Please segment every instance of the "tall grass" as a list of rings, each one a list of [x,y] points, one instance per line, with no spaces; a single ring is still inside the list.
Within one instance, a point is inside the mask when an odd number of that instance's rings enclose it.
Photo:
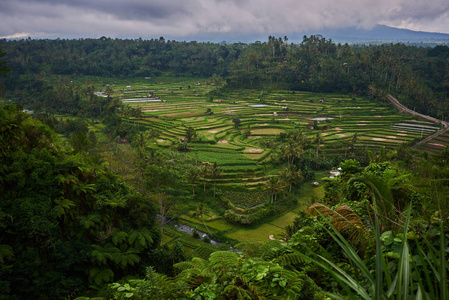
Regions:
[[[409,227],[411,209],[409,206],[403,229],[403,237],[399,252],[399,258],[396,262],[396,273],[392,275],[385,256],[382,251],[381,237],[378,218],[375,216],[375,229],[376,251],[374,269],[370,269],[368,265],[357,253],[347,240],[326,220],[332,229],[329,233],[339,245],[354,266],[361,272],[363,279],[357,280],[342,269],[335,263],[321,256],[316,259],[308,258],[334,276],[351,299],[449,299],[447,275],[448,269],[448,264],[446,256],[448,241],[444,233],[443,221],[440,222],[438,248],[426,237],[422,238],[428,253],[416,238],[417,252],[411,253],[407,235]],[[348,299],[339,295],[328,293],[332,297],[339,299]],[[425,262],[422,268],[415,262]]]

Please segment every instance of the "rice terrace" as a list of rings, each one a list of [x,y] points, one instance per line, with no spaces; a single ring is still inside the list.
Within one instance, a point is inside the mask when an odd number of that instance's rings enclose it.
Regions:
[[[200,165],[219,165],[220,175],[215,178],[204,178],[204,182],[216,184],[217,188],[237,188],[240,192],[226,192],[222,195],[231,202],[235,209],[241,207],[240,213],[248,213],[269,200],[267,189],[267,181],[281,171],[277,156],[284,154],[278,151],[275,141],[290,133],[301,132],[310,145],[306,155],[320,158],[322,165],[329,170],[341,160],[366,156],[369,150],[377,151],[381,148],[395,150],[403,144],[410,145],[441,129],[441,125],[427,120],[400,113],[387,103],[365,97],[359,97],[348,95],[277,90],[238,89],[219,98],[210,96],[210,92],[218,88],[205,79],[159,77],[154,79],[129,79],[103,78],[95,85],[112,88],[110,96],[121,100],[128,108],[123,110],[124,117],[142,131],[153,135],[144,142],[147,149],[182,147],[186,154]],[[131,113],[132,109],[139,111],[137,115]],[[96,94],[106,97],[103,91]],[[94,83],[96,78],[88,78]],[[329,174],[323,173],[324,179]],[[317,134],[321,139],[316,141]]]
[[[304,92],[295,92],[283,90],[263,91],[244,89],[217,99],[211,99],[209,92],[216,88],[206,80],[171,78],[158,78],[133,82],[127,79],[126,84],[113,84],[114,78],[110,81],[114,93],[110,96],[123,98],[122,102],[141,111],[139,117],[130,117],[131,121],[146,129],[156,129],[159,133],[158,137],[147,143],[147,147],[167,147],[183,143],[188,128],[195,129],[195,137],[190,140],[185,140],[188,155],[197,159],[199,163],[218,163],[223,172],[217,182],[218,186],[235,185],[242,185],[248,188],[254,188],[263,184],[271,174],[276,174],[277,168],[273,163],[273,150],[266,142],[288,132],[303,131],[307,139],[312,141],[319,132],[322,138],[314,154],[330,160],[338,156],[346,158],[354,157],[354,148],[362,151],[375,150],[380,148],[395,149],[402,144],[412,143],[420,140],[443,127],[439,124],[397,112],[385,103],[363,97],[354,97],[346,95]]]

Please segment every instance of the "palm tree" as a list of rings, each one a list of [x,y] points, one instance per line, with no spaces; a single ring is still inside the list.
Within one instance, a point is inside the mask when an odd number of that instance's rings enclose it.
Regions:
[[[284,168],[280,171],[279,176],[281,181],[285,184],[289,186],[289,191],[290,193],[292,189],[292,185],[302,179],[301,171],[297,169],[298,168],[294,165],[290,165],[290,166]]]
[[[211,234],[211,233],[209,229],[205,223],[203,217],[203,215],[207,213],[208,211],[204,206],[202,203],[200,203],[197,208],[197,209],[192,215],[192,217],[199,217],[201,220],[203,224],[207,230],[209,234],[210,236]]]
[[[269,190],[270,190],[271,198],[271,203],[273,204],[276,200],[277,196],[277,192],[284,187],[284,186],[279,177],[280,176],[272,176],[270,177],[269,177],[266,183],[267,187],[264,189]]]
[[[215,199],[216,191],[216,180],[220,175],[221,171],[218,166],[217,162],[214,162],[211,169],[210,170],[210,174],[211,176],[214,180],[214,197]]]
[[[192,194],[195,195],[195,183],[199,177],[198,168],[196,167],[191,167],[190,169],[189,167],[184,175],[187,180],[192,184]]]
[[[72,146],[75,151],[75,153],[79,153],[80,161],[82,160],[82,152],[84,152],[88,150],[91,144],[90,140],[89,140],[84,132],[80,131],[78,132],[72,133],[69,140],[70,145]]]
[[[136,107],[134,114],[134,117],[139,119],[143,116],[143,112],[141,107]],[[138,122],[137,127],[139,130],[139,124]]]
[[[170,196],[163,192],[157,192],[154,196],[156,199],[157,203],[159,207],[159,227],[161,238],[163,235],[163,226],[166,221],[166,218],[175,206],[175,202],[170,198]],[[162,238],[160,241],[160,246],[162,246]]]
[[[200,177],[204,178],[203,179],[204,194],[206,191],[206,178],[209,176],[210,172],[209,168],[210,169],[208,165],[204,165],[200,167],[199,172]]]
[[[138,150],[139,157],[143,158],[142,157],[143,155],[143,151],[145,144],[146,146],[147,139],[146,141],[147,137],[143,132],[139,132],[139,133],[136,140],[138,146],[137,150]]]
[[[313,143],[317,144],[316,147],[316,157],[318,157],[319,150],[321,146],[321,145],[324,141],[324,138],[322,137],[320,132],[317,132],[316,136],[313,141]]]
[[[147,130],[147,134],[150,139],[151,139],[153,144],[154,144],[154,139],[160,135],[160,131],[157,130],[153,128],[151,128]]]
[[[288,159],[287,160],[289,166],[293,164],[295,158],[299,158],[300,156],[303,152],[303,147],[300,143],[296,141],[290,140],[285,146],[285,147],[281,149],[283,156]]]

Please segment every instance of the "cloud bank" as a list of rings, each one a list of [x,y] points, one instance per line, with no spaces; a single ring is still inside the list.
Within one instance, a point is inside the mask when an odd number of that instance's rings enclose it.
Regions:
[[[233,34],[273,34],[286,35],[290,33],[333,28],[355,27],[369,29],[377,24],[381,24],[421,31],[428,31],[449,33],[449,0],[434,0],[430,2],[419,0],[301,0],[153,0],[149,1],[135,0],[2,0],[0,4],[0,37],[8,37],[26,34],[32,37],[66,38],[98,37],[103,36],[123,38],[147,38],[163,36],[174,37],[185,37],[206,34],[222,33]]]

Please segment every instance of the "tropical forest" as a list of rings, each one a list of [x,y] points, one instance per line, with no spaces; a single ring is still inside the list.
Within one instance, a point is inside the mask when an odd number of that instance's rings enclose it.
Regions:
[[[250,43],[219,43],[154,39],[0,39],[0,299],[318,299],[449,299],[449,84],[449,47],[444,45],[416,46],[399,43],[370,45],[338,44],[320,35],[311,35],[294,44],[286,37],[269,36],[267,40]]]

